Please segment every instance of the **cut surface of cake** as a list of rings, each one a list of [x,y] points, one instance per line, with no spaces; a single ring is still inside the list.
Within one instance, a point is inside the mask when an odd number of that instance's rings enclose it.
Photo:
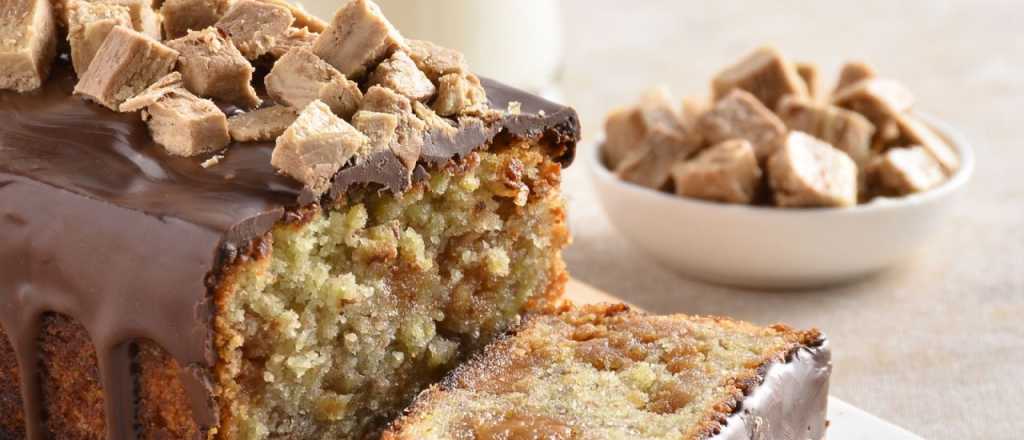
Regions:
[[[424,392],[403,416],[383,435],[386,440],[613,439],[700,440],[709,439],[824,439],[830,363],[827,341],[817,330],[797,331],[781,325],[765,328],[722,318],[682,316],[649,316],[620,305],[594,305],[530,319],[512,335],[493,344],[483,354],[455,370],[444,382]]]
[[[119,112],[73,95],[78,79],[67,53],[59,56],[46,83],[26,92],[0,91],[0,278],[0,439],[125,439],[374,438],[423,389],[526,317],[552,309],[568,280],[560,253],[569,241],[560,186],[562,168],[570,164],[581,132],[576,111],[471,74],[459,57],[431,59],[391,30],[372,1],[347,1],[330,27],[361,19],[365,29],[389,28],[388,40],[354,69],[368,73],[355,83],[326,62],[315,66],[328,76],[303,107],[271,110],[280,105],[262,86],[274,54],[263,55],[252,78],[264,107],[249,114],[180,80],[180,71],[149,79],[113,77],[148,60],[98,51],[97,62],[115,60],[127,67],[101,79],[126,82],[137,95]],[[203,147],[207,130],[175,131],[173,145],[154,133],[201,123],[237,137],[215,152]],[[433,84],[431,95],[404,96],[402,78],[415,73]],[[343,36],[335,29],[327,33],[352,54],[364,50],[357,35]],[[416,69],[447,74],[467,88],[451,91]],[[217,45],[238,45],[227,36],[207,29]],[[145,38],[153,53],[167,54],[158,40]],[[285,42],[266,37],[259,44],[270,47]],[[296,14],[273,1],[276,14]],[[290,51],[310,51],[311,39]],[[116,32],[141,39],[125,27]]]

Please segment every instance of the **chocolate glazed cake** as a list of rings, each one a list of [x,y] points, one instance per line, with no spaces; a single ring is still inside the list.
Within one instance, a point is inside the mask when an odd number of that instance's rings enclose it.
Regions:
[[[562,292],[567,276],[559,253],[569,240],[559,186],[561,169],[571,163],[581,130],[575,111],[471,74],[437,61],[435,46],[397,39],[372,2],[353,0],[327,25],[282,4],[241,0],[210,30],[169,48],[132,30],[116,25],[79,79],[66,55],[54,62],[47,81],[28,93],[0,92],[0,439],[372,438],[422,390],[529,314],[548,310]],[[259,128],[252,143],[237,140],[209,146],[225,117],[242,111],[218,99],[216,108],[190,86],[187,45],[217,40],[239,77],[249,78],[241,56],[259,55],[253,81],[264,107],[296,101],[273,111],[289,120],[278,129]],[[304,164],[276,160],[280,149],[306,147],[315,111],[328,111],[332,127],[349,130],[349,121],[367,134],[348,131],[359,146],[339,162],[313,165],[338,167],[325,181],[303,180]],[[263,91],[264,73],[281,53],[308,51],[332,62],[318,95],[305,99],[295,90]],[[146,83],[124,82],[92,68],[99,64],[131,70],[116,59],[115,43],[144,48],[156,60],[180,53],[178,71],[158,80],[156,64],[146,66]],[[331,56],[315,43],[330,40],[325,50],[347,47],[338,27],[356,20],[366,32],[382,31],[395,40],[369,58]],[[286,24],[304,20],[316,24],[245,42],[247,30],[225,22],[262,7],[261,15]],[[430,95],[415,97],[402,81],[418,69],[430,80],[417,84]],[[391,97],[392,108],[371,101]],[[344,101],[347,91],[363,101]]]
[[[225,360],[217,355],[214,321],[229,280],[247,263],[266,260],[275,250],[273,228],[288,229],[307,223],[321,206],[300,204],[303,188],[270,168],[271,143],[233,145],[218,165],[205,170],[194,160],[169,156],[151,140],[144,125],[135,114],[113,114],[69,95],[75,79],[63,64],[44,89],[28,95],[0,94],[0,216],[0,291],[0,317],[9,345],[3,349],[0,388],[3,438],[41,438],[61,431],[63,422],[107,427],[108,438],[131,438],[141,428],[148,439],[165,429],[174,437],[186,432],[200,434],[218,425],[215,369]],[[464,176],[464,168],[480,168],[480,158],[469,151],[522,148],[511,145],[533,145],[548,156],[540,158],[545,176],[516,176],[532,190],[557,192],[558,169],[570,162],[578,133],[577,115],[571,110],[486,81],[491,107],[504,108],[511,100],[522,103],[522,113],[506,117],[483,131],[463,132],[458,143],[433,145],[434,151],[449,158],[441,165],[424,164],[416,189],[424,189],[443,175]],[[354,183],[389,180],[376,170],[358,169],[344,173],[324,203],[336,208],[351,206],[353,200],[390,198],[374,184],[352,190]],[[525,299],[558,295],[564,278],[559,265],[552,259],[535,291],[521,292]],[[567,240],[559,207],[552,230],[554,250]],[[192,427],[161,426],[173,420]],[[495,324],[490,334],[500,333],[504,326]],[[79,425],[62,432],[80,432]]]
[[[682,316],[648,316],[621,305],[594,305],[530,319],[510,336],[490,345],[483,354],[456,369],[445,381],[423,393],[401,418],[383,435],[385,440],[625,439],[676,440],[824,440],[830,370],[830,352],[826,338],[817,330],[799,331],[780,325],[764,328],[723,318]]]

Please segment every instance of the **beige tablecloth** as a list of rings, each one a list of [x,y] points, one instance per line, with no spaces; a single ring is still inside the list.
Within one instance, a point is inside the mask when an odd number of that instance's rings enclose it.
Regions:
[[[834,395],[929,438],[955,439],[978,438],[1001,439],[1021,438],[1024,427],[1024,263],[1024,135],[1024,19],[1020,1],[821,1],[723,2],[679,1],[561,0],[565,11],[567,57],[562,84],[566,100],[578,108],[584,122],[586,140],[594,140],[609,106],[628,103],[648,85],[665,82],[678,94],[707,92],[707,81],[717,69],[760,44],[772,41],[795,59],[821,62],[830,82],[841,61],[853,56],[874,62],[884,74],[907,82],[917,94],[918,108],[956,125],[974,142],[979,158],[976,176],[956,214],[924,251],[903,265],[859,283],[816,292],[770,293],[723,288],[692,282],[658,266],[625,241],[606,221],[582,165],[569,170],[566,186],[575,241],[566,256],[575,277],[655,311],[730,315],[761,323],[782,322],[822,328],[831,336],[835,353]]]

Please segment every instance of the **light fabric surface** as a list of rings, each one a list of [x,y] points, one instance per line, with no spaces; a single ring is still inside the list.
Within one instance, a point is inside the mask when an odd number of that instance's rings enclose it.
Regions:
[[[873,62],[883,74],[906,82],[918,96],[918,108],[960,128],[974,144],[978,158],[977,174],[945,229],[911,261],[858,283],[813,292],[760,292],[718,287],[690,281],[656,265],[622,238],[606,221],[581,162],[567,173],[566,187],[575,242],[566,254],[573,276],[653,311],[728,315],[760,323],[786,322],[799,327],[817,326],[831,335],[835,366],[832,394],[923,436],[937,439],[1018,438],[1024,427],[1024,310],[1024,138],[1024,9],[1018,1],[837,1],[709,2],[669,0],[563,0],[567,55],[562,84],[565,100],[579,109],[585,129],[584,149],[599,135],[604,113],[612,106],[630,103],[647,86],[664,82],[677,94],[708,94],[708,81],[715,71],[758,45],[773,42],[794,59],[821,63],[829,89],[842,60],[858,57]]]

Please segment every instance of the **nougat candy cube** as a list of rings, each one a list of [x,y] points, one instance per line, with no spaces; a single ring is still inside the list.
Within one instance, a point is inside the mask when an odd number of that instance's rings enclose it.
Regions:
[[[115,26],[109,33],[106,39],[97,51],[91,64],[74,89],[74,93],[116,111],[124,101],[137,95],[171,71],[177,62],[179,53],[163,44],[136,31],[122,26]]]
[[[713,107],[698,120],[698,129],[707,141],[714,145],[732,139],[745,139],[753,145],[759,161],[763,161],[770,157],[781,145],[787,132],[785,124],[769,109],[751,93],[740,89],[733,89],[730,93],[716,102]]]
[[[56,22],[50,2],[46,0],[6,0],[0,7],[0,90],[12,90],[20,92],[26,92],[40,88],[49,75],[56,54],[57,38]]]
[[[370,140],[370,145],[368,153],[372,153],[385,150],[391,150],[393,145],[398,142],[398,132],[400,121],[399,117],[393,114],[368,111],[359,111],[353,115],[351,124],[358,130],[367,136]]]
[[[704,150],[691,160],[675,164],[671,170],[676,193],[682,196],[733,204],[750,204],[754,198],[761,181],[762,173],[752,145],[747,140],[735,139],[718,144]]]
[[[133,29],[155,40],[162,41],[161,20],[160,16],[153,8],[152,0],[91,0],[93,1],[127,7],[131,16],[132,24]]]
[[[953,175],[960,167],[961,161],[959,156],[948,143],[931,128],[911,114],[902,114],[896,120],[900,133],[900,137],[896,142],[903,145],[918,145],[934,157],[949,176]]]
[[[317,100],[312,102],[301,112],[296,120],[277,140],[272,156],[271,163],[280,172],[293,178],[302,183],[318,197],[327,191],[334,176],[355,154],[368,148],[369,138],[335,115],[326,104]]]
[[[166,44],[179,52],[179,69],[183,76],[186,89],[198,95],[218,99],[245,108],[254,108],[260,105],[261,101],[251,83],[255,69],[234,45],[231,41],[222,37],[216,29],[211,27],[198,31],[191,31],[184,37],[170,41]]]
[[[945,171],[941,165],[928,150],[920,146],[915,146],[907,148],[892,148],[876,158],[871,164],[868,170],[870,185],[881,194],[888,196],[903,196],[925,191],[941,185],[947,178]]]
[[[228,128],[232,139],[237,142],[260,142],[274,140],[283,134],[294,122],[298,116],[298,112],[290,107],[280,105],[268,107],[242,113],[228,118]]]
[[[856,205],[858,200],[858,168],[852,159],[845,153],[805,133],[794,131],[787,136],[784,144],[768,161],[767,170],[770,184],[774,194],[776,205],[784,207],[847,207]]]
[[[787,95],[795,95],[799,97],[805,97],[809,96],[807,88],[794,65],[790,62],[776,49],[772,47],[762,47],[749,54],[733,65],[728,67],[716,75],[712,81],[712,90],[714,99],[718,100],[728,96],[734,89],[740,89],[749,92],[768,108],[774,109],[781,98]]]
[[[241,53],[249,60],[254,60],[267,53],[276,45],[277,40],[283,38],[293,23],[294,18],[288,8],[274,4],[262,2],[258,0],[239,0],[233,4],[215,26],[232,40]]]
[[[681,140],[685,124],[682,116],[677,108],[671,95],[665,87],[655,87],[645,92],[635,105],[616,109],[609,114],[604,125],[606,140],[603,149],[604,159],[609,168],[615,169],[628,157],[639,151],[652,132],[659,129],[667,133],[678,133]]]
[[[405,39],[384,16],[379,6],[370,0],[349,0],[335,15],[326,30],[323,31],[314,44],[313,52],[336,68],[350,79],[360,79],[381,61],[390,56],[397,50],[406,47]]]
[[[363,98],[363,94],[358,84],[342,76],[332,78],[329,82],[323,84],[320,89],[318,98],[330,107],[335,114],[344,119],[351,118],[353,114],[358,111],[361,106]]]
[[[481,108],[487,101],[486,91],[483,87],[478,77],[472,74],[449,74],[440,78],[436,98],[432,106],[437,113],[443,116],[454,116],[466,113],[472,110]]]
[[[285,55],[291,50],[300,48],[312,51],[313,42],[319,37],[319,33],[312,31],[307,28],[297,28],[293,27],[288,29],[282,37],[276,39],[274,46],[270,48],[269,53],[274,59],[279,59]]]
[[[837,106],[851,110],[863,115],[876,126],[876,132],[874,142],[880,146],[889,145],[898,139],[900,135],[898,117],[910,110],[914,102],[914,97],[906,87],[897,81],[881,78],[869,78],[843,88],[832,97],[832,103]]]
[[[386,87],[414,101],[428,102],[438,90],[428,77],[420,70],[415,62],[403,51],[396,51],[392,56],[378,65],[369,77],[368,84]]]
[[[821,92],[821,85],[820,70],[816,64],[803,62],[797,62],[794,65],[798,74],[801,78],[807,89],[808,95],[811,99],[816,99]]]
[[[312,15],[303,8],[301,4],[285,0],[257,0],[265,3],[282,7],[287,8],[294,18],[293,26],[296,28],[304,28],[311,32],[318,33],[322,32],[327,28],[327,24],[324,20]]]
[[[165,0],[161,9],[163,20],[164,35],[168,39],[176,39],[186,36],[189,31],[199,31],[215,25],[221,19],[228,8],[228,0]]]
[[[121,111],[134,111],[143,107],[142,117],[147,123],[153,139],[173,155],[189,157],[220,150],[227,146],[231,140],[226,116],[212,101],[195,96],[184,87],[181,74],[173,72],[153,84],[137,96],[125,102],[122,106]]]
[[[68,31],[68,38],[72,63],[75,72],[80,76],[84,74],[96,53],[112,29],[116,26],[132,27],[132,19],[128,6],[82,0],[72,0],[67,3]]]
[[[712,104],[706,97],[692,96],[683,97],[681,111],[682,122],[685,126],[692,127],[696,127],[698,121],[703,114],[710,110]]]
[[[290,51],[276,62],[265,80],[267,92],[276,102],[298,109],[305,108],[313,100],[322,100],[341,118],[348,118],[357,110],[362,99],[362,93],[357,84],[349,80],[335,68],[318,57],[307,49],[298,48]]]
[[[441,77],[451,74],[465,74],[470,72],[464,54],[456,50],[440,46],[428,41],[407,39],[409,55],[420,69],[435,83],[440,81]]]
[[[869,159],[871,154],[872,138],[875,131],[874,125],[866,118],[858,113],[830,105],[790,96],[783,99],[779,104],[778,115],[790,130],[800,131],[809,134],[830,144],[836,148],[848,154],[859,166],[864,166]]]
[[[859,61],[849,61],[842,66],[836,86],[832,94],[837,94],[847,87],[858,83],[862,81],[874,78],[878,76],[875,68],[871,65],[865,62]]]
[[[413,101],[387,88],[379,86],[372,86],[365,95],[360,110],[374,112],[391,114],[397,116],[399,120],[398,131],[398,141],[392,144],[393,153],[398,157],[409,172],[413,170],[421,155],[427,126],[425,122],[416,116],[413,110]]]
[[[687,159],[701,147],[700,138],[690,131],[674,129],[662,126],[654,126],[646,134],[639,144],[636,150],[628,155],[613,171],[623,180],[654,189],[664,189],[670,181],[672,168],[676,163]]]

